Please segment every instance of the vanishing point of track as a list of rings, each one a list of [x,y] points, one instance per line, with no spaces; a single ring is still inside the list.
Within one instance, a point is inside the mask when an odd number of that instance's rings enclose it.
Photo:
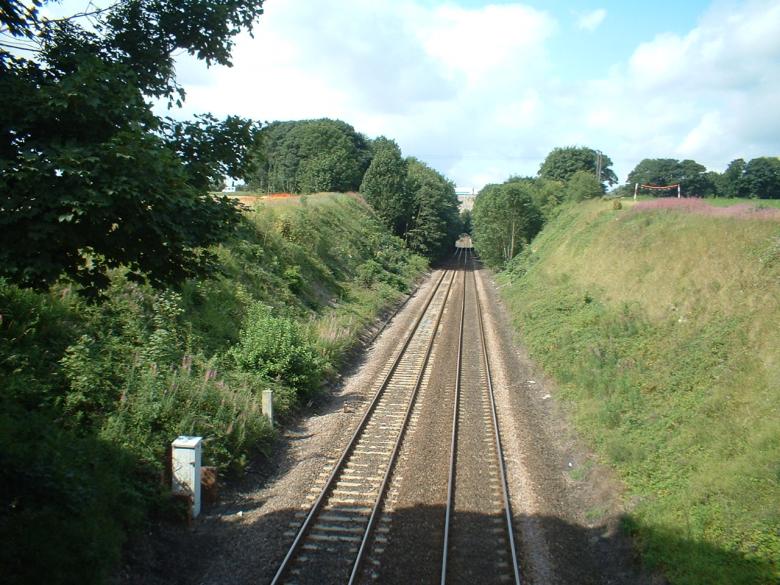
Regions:
[[[271,584],[356,583],[366,576],[362,568],[371,552],[373,535],[393,471],[432,352],[446,306],[458,274],[462,274],[462,293],[455,393],[452,426],[450,466],[446,511],[442,521],[444,548],[442,552],[441,583],[498,582],[521,583],[514,542],[511,512],[480,306],[471,252],[460,249],[456,258],[460,269],[443,271],[374,395],[347,446],[337,461],[299,528],[292,544]]]

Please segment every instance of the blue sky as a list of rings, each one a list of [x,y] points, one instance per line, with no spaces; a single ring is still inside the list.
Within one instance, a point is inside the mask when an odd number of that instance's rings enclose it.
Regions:
[[[263,121],[327,117],[343,119],[370,137],[383,135],[396,139],[405,154],[423,159],[463,187],[481,188],[485,183],[502,181],[511,175],[534,175],[548,152],[556,146],[586,145],[608,154],[621,181],[643,157],[692,158],[714,170],[723,170],[732,159],[780,154],[780,3],[776,0],[657,0],[653,2],[530,0],[524,2],[463,0],[267,0],[253,39],[242,34],[234,49],[234,68],[207,68],[189,57],[180,58],[176,69],[188,95],[184,109],[172,115],[183,117],[208,110],[219,116],[237,114]]]
[[[655,2],[566,2],[558,0],[550,2],[527,2],[539,10],[549,10],[559,21],[561,26],[550,42],[551,57],[557,74],[573,79],[583,79],[599,75],[605,68],[625,60],[639,43],[650,41],[660,32],[684,34],[695,26],[699,17],[708,6],[708,2],[697,0],[659,0]],[[605,15],[596,28],[590,31],[577,26],[584,15],[593,14],[602,9]],[[487,2],[474,2],[473,5],[483,5]]]

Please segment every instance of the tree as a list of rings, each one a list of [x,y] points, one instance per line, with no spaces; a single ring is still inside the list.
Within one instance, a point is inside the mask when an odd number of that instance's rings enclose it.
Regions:
[[[440,258],[450,251],[462,229],[458,208],[459,204],[455,191],[455,185],[439,173],[417,159],[407,158],[407,188],[412,200],[412,211],[409,228],[405,235],[408,246],[415,252],[432,259]]]
[[[570,146],[566,147],[556,147],[546,157],[539,170],[539,177],[550,180],[568,182],[577,171],[591,172],[595,176],[597,172],[597,167],[600,163],[600,173],[599,182],[612,185],[618,182],[617,177],[611,167],[613,163],[609,156],[588,147],[581,147]]]
[[[709,197],[715,195],[715,186],[707,173],[706,167],[692,160],[687,159],[679,162],[676,180],[681,186],[682,192],[687,196]]]
[[[407,187],[407,162],[403,159],[400,148],[394,141],[383,138],[372,146],[374,155],[360,185],[360,191],[382,219],[398,236],[403,236],[408,229],[411,218],[412,198]]]
[[[565,190],[566,198],[572,201],[580,201],[597,197],[603,196],[603,189],[593,173],[581,170],[574,173],[566,184]]]
[[[475,245],[481,256],[489,266],[501,266],[515,256],[539,231],[543,224],[543,215],[534,203],[534,182],[526,180],[509,182],[499,185],[494,184],[485,186],[476,197],[473,212],[473,233]]]
[[[656,159],[644,159],[628,174],[628,183],[632,185],[636,183],[649,185],[662,186],[668,185],[676,183],[678,163],[677,159],[666,159],[658,158]]]
[[[320,119],[298,121],[274,122],[263,130],[255,155],[258,165],[250,180],[253,187],[262,191],[308,193],[322,191],[354,191],[358,189],[371,158],[371,152],[367,140],[350,125],[340,120]]]
[[[167,98],[169,104],[180,103],[185,94],[174,78],[174,52],[185,51],[211,64],[229,65],[233,38],[241,29],[250,29],[256,17],[262,13],[262,0],[230,0],[218,3],[201,0],[126,0],[91,12],[57,20],[41,19],[36,9],[45,3],[38,0],[31,6],[16,0],[5,0],[0,9],[0,95],[4,96],[0,119],[0,274],[23,286],[43,288],[64,273],[94,292],[107,284],[107,270],[124,264],[134,279],[150,278],[155,283],[176,281],[208,269],[210,257],[202,248],[227,237],[239,217],[236,208],[227,198],[210,196],[206,190],[225,173],[239,177],[249,169],[246,156],[258,129],[254,123],[236,117],[220,122],[209,116],[184,123],[158,117],[152,111],[151,98]]]
[[[473,222],[472,211],[468,209],[465,209],[460,212],[460,219],[462,226],[462,232],[467,234],[471,234],[473,229]]]
[[[766,199],[775,199],[780,198],[780,159],[772,157],[758,157],[750,160],[745,166],[742,181],[744,195],[748,197]]]
[[[739,158],[731,161],[722,175],[721,182],[723,195],[726,197],[738,197],[742,195],[743,185],[742,181],[746,164],[743,158]]]
[[[704,166],[690,159],[680,161],[675,159],[644,159],[628,174],[628,182],[632,185],[636,183],[661,186],[680,184],[682,193],[687,196],[711,196],[715,194],[716,186]],[[677,195],[672,191],[662,192],[666,196]]]

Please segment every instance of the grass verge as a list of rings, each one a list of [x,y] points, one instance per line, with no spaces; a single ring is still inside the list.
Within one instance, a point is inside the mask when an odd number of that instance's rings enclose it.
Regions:
[[[662,569],[672,583],[684,585],[777,583],[780,578],[780,351],[780,224],[737,217],[712,217],[673,210],[620,211],[599,200],[566,208],[501,275],[503,295],[532,356],[558,381],[560,397],[569,405],[578,427],[602,459],[617,470],[627,487],[625,528],[634,534],[648,565]]]

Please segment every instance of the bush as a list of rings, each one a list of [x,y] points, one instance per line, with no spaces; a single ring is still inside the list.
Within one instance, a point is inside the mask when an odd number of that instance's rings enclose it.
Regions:
[[[585,171],[576,171],[566,183],[565,191],[568,199],[574,201],[580,201],[602,196],[604,192],[602,185],[593,173]]]
[[[180,289],[161,290],[127,280],[122,268],[110,272],[111,282],[103,298],[87,303],[67,281],[44,293],[21,289],[0,279],[0,462],[4,475],[0,485],[0,574],[4,583],[103,583],[117,560],[126,529],[170,509],[166,486],[161,482],[167,446],[180,433],[204,436],[204,463],[239,471],[253,453],[269,448],[273,432],[261,412],[260,391],[273,388],[276,419],[281,419],[300,403],[301,396],[316,389],[333,364],[339,362],[373,318],[400,294],[383,283],[387,280],[401,290],[425,268],[424,260],[405,251],[401,241],[385,232],[363,204],[349,197],[312,197],[307,213],[285,202],[286,234],[275,229],[275,211],[261,207],[245,215],[233,240],[212,249],[219,262],[219,273],[207,279],[187,281]],[[371,290],[354,283],[359,266],[373,258]]]
[[[271,379],[288,384],[304,394],[316,389],[323,378],[328,367],[328,363],[317,351],[314,343],[297,322],[290,318],[273,316],[269,307],[261,303],[256,303],[250,309],[238,344],[229,352],[238,367],[245,372],[258,372]]]
[[[382,266],[374,260],[370,259],[359,266],[356,275],[356,282],[362,286],[367,288],[372,286],[379,278],[383,271]]]

